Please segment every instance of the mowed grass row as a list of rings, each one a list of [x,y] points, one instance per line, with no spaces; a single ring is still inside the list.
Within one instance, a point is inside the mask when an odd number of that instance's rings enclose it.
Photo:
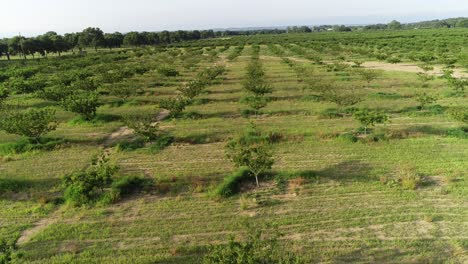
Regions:
[[[357,261],[370,262],[389,261],[416,262],[450,260],[457,263],[464,260],[468,238],[466,188],[468,145],[466,139],[447,137],[443,131],[460,126],[443,114],[413,114],[416,103],[412,98],[419,90],[416,74],[385,72],[371,87],[360,90],[367,99],[358,105],[385,110],[391,113],[392,122],[380,128],[410,131],[411,137],[366,144],[341,141],[328,135],[354,130],[360,125],[350,117],[330,119],[319,116],[325,109],[337,107],[333,103],[317,102],[305,99],[311,92],[302,90],[303,84],[297,82],[296,74],[278,58],[271,58],[266,46],[262,46],[261,59],[273,89],[273,100],[256,121],[261,129],[281,134],[284,138],[275,147],[275,171],[301,174],[308,180],[296,186],[291,183],[283,193],[270,181],[263,182],[261,189],[247,191],[244,195],[216,202],[205,194],[235,168],[224,158],[224,146],[227,139],[243,130],[250,122],[241,116],[242,79],[252,48],[247,45],[240,57],[226,63],[228,71],[221,83],[210,86],[202,98],[205,103],[190,106],[186,111],[199,113],[200,119],[179,119],[162,121],[161,127],[176,137],[176,143],[159,153],[149,153],[146,149],[117,153],[112,156],[125,175],[142,175],[155,178],[159,189],[157,194],[133,197],[110,207],[68,208],[53,217],[58,217],[20,249],[26,262],[47,263],[110,263],[147,262],[176,263],[198,262],[208,244],[225,242],[230,234],[242,236],[239,225],[245,217],[254,221],[276,223],[285,234],[283,242],[310,261],[341,262]],[[44,189],[56,189],[61,176],[86,165],[102,139],[123,124],[116,121],[94,125],[75,125],[64,123],[52,135],[76,140],[72,147],[1,163],[1,171],[10,178],[23,177],[30,181],[36,178],[49,182]],[[183,74],[171,85],[160,87],[152,85],[157,76],[148,73],[131,80],[152,94],[134,98],[148,103],[118,107],[104,106],[99,109],[99,114],[120,116],[157,110],[155,103],[158,98],[174,96],[180,83],[193,77],[197,71],[179,68]],[[2,225],[2,233],[12,236],[48,215],[54,209],[26,200],[3,200],[9,209],[4,214],[15,217]],[[383,185],[378,179],[404,165],[410,165],[427,178],[428,185],[416,191],[405,191],[398,187]],[[345,84],[362,85],[359,80],[347,81],[319,66],[300,62],[315,69],[315,73]],[[455,98],[443,98],[438,103],[444,106],[466,105],[466,101]],[[431,83],[427,91],[441,91],[447,88],[438,80]],[[198,68],[210,66],[213,62],[201,60]],[[390,99],[381,93],[398,94]],[[73,118],[63,112],[63,120]],[[151,63],[151,58],[143,57],[144,61]],[[220,56],[230,54],[231,48]],[[30,173],[37,170],[36,177]]]

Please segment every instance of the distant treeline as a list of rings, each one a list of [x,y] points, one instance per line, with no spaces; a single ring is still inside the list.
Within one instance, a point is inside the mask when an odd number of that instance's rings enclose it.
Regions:
[[[164,45],[185,41],[239,35],[266,34],[276,34],[286,32],[279,30],[262,30],[240,31],[222,31],[204,30],[182,31],[182,30],[171,32],[167,31],[157,32],[131,32],[124,34],[119,32],[111,33],[104,33],[101,29],[97,28],[89,27],[80,32],[60,35],[55,32],[50,32],[34,37],[29,37],[17,36],[7,39],[0,39],[0,58],[4,56],[9,60],[11,55],[17,55],[25,58],[32,55],[33,59],[36,55],[45,56],[51,53],[60,54],[69,51],[80,50],[91,47],[95,49],[102,48],[118,48],[124,46]]]
[[[40,55],[45,56],[50,53],[55,53],[59,55],[64,52],[84,49],[90,47],[95,49],[102,48],[118,48],[124,46],[167,45],[184,41],[243,35],[273,34],[294,33],[306,33],[331,31],[342,32],[372,30],[397,30],[421,28],[468,28],[468,18],[449,18],[451,19],[427,21],[415,23],[403,24],[395,20],[387,24],[377,24],[362,26],[328,25],[315,26],[311,27],[305,26],[296,26],[285,29],[260,29],[228,31],[201,30],[185,31],[180,30],[171,32],[167,31],[157,32],[131,32],[124,34],[118,32],[112,33],[104,33],[101,29],[90,27],[85,29],[81,32],[60,35],[55,32],[50,32],[34,37],[26,37],[18,36],[7,39],[0,39],[0,58],[4,56],[10,60],[10,55],[17,55],[22,57]]]
[[[422,29],[445,28],[468,28],[468,18],[449,18],[451,19],[437,20],[427,21],[412,23],[403,24],[395,20],[387,24],[374,24],[363,26],[330,25],[312,26],[314,27],[303,26],[297,27],[299,26],[289,27],[287,28],[287,32],[292,33],[304,33],[315,32],[332,31],[345,32],[361,30],[392,30],[415,29]]]

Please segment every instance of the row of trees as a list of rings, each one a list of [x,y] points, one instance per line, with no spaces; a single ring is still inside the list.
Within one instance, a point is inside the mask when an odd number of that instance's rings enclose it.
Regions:
[[[60,35],[52,31],[38,36],[29,38],[21,36],[16,36],[12,38],[0,40],[0,57],[5,56],[9,60],[11,55],[18,55],[26,58],[27,54],[34,57],[37,54],[45,56],[49,53],[54,53],[59,54],[76,48],[81,49],[89,47],[96,48],[115,48],[123,46],[162,45],[183,41],[211,38],[218,36],[222,33],[211,30],[201,31],[179,31],[171,32],[167,31],[157,32],[131,32],[124,34],[119,32],[111,33],[105,33],[99,28],[88,27],[81,32]]]

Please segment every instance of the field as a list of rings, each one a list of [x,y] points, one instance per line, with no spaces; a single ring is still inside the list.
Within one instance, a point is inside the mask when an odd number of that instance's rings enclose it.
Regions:
[[[246,235],[241,223],[274,224],[283,235],[280,242],[288,251],[301,256],[305,263],[323,262],[330,263],[358,262],[369,263],[468,263],[468,131],[465,124],[450,115],[452,109],[468,109],[468,101],[465,94],[455,93],[442,74],[442,68],[452,66],[456,78],[468,78],[467,30],[421,30],[396,33],[336,33],[245,36],[182,43],[165,47],[141,47],[113,51],[103,50],[83,57],[70,55],[40,60],[0,62],[1,72],[34,72],[22,81],[41,81],[46,88],[55,80],[85,71],[87,78],[103,79],[108,73],[141,68],[116,81],[104,83],[97,88],[101,105],[92,121],[87,121],[34,91],[13,92],[3,104],[20,110],[50,108],[55,110],[58,121],[57,129],[47,134],[48,139],[61,139],[53,148],[18,151],[13,149],[23,138],[0,130],[0,240],[15,241],[14,261],[24,263],[200,263],[211,245],[226,243],[231,234],[241,239]],[[108,153],[111,161],[120,168],[114,177],[136,176],[153,180],[154,186],[148,190],[123,197],[115,203],[72,206],[64,202],[62,178],[66,175],[86,168],[100,151]],[[226,143],[247,128],[251,122],[276,139],[272,145],[275,162],[271,172],[262,176],[258,189],[252,181],[243,182],[241,192],[225,198],[214,197],[213,190],[237,169],[225,156]],[[123,122],[124,116],[157,115],[160,129],[172,137],[172,144],[158,151],[149,143],[131,150],[124,147],[134,137]],[[184,83],[197,78],[197,74],[216,65],[225,68],[180,115],[161,115],[160,100],[181,94],[177,89]],[[272,89],[270,102],[256,114],[248,113],[246,105],[240,102],[245,93],[243,87],[247,66],[256,58],[263,67],[265,80]],[[371,127],[365,133],[352,114],[363,107],[389,115],[389,122]],[[316,83],[331,83],[346,95],[360,97],[355,104],[341,106],[323,97]],[[129,85],[137,92],[123,99],[113,94],[112,89],[120,84]],[[398,177],[408,172],[418,176],[414,188],[406,186]],[[421,107],[418,97],[424,93],[436,95],[436,99]],[[367,83],[362,72],[372,71],[377,76]],[[178,71],[177,77],[166,73],[168,68]],[[434,77],[424,82],[420,72]],[[426,72],[422,64],[432,66]]]

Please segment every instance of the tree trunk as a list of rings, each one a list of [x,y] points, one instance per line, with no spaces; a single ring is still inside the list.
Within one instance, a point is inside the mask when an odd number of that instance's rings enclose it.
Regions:
[[[9,62],[11,60],[9,52],[6,53],[7,59]]]
[[[256,173],[255,175],[256,183],[257,187],[259,187],[258,175]]]

